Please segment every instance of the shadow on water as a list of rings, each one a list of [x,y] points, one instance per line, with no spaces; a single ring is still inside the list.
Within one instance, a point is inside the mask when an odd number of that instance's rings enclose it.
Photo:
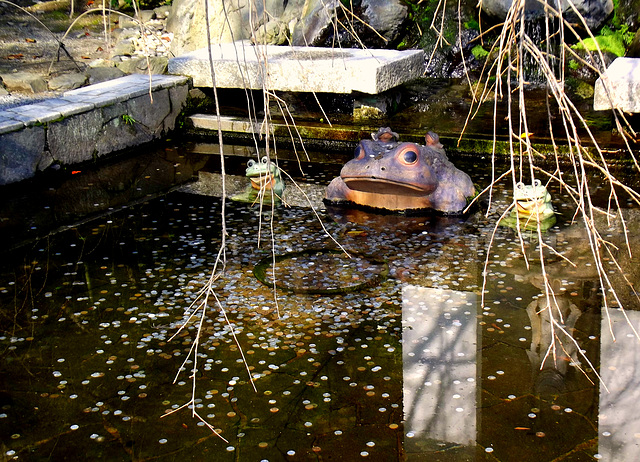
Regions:
[[[240,341],[259,392],[253,392],[229,327],[215,308],[206,317],[196,372],[196,408],[229,442],[222,441],[184,410],[160,418],[188,401],[193,388],[185,371],[173,382],[195,339],[194,323],[172,342],[167,341],[188,315],[186,310],[208,279],[220,241],[220,199],[178,191],[160,194],[210,162],[206,155],[165,151],[158,159],[151,153],[111,165],[110,185],[103,173],[75,174],[46,190],[42,201],[34,203],[25,191],[15,195],[3,215],[4,236],[19,232],[25,239],[4,252],[0,272],[0,429],[4,458],[26,460],[445,460],[630,460],[636,455],[640,425],[633,407],[640,394],[640,378],[636,370],[637,342],[619,310],[609,310],[618,341],[612,342],[584,229],[570,221],[574,210],[561,191],[551,190],[559,220],[544,238],[577,265],[549,253],[546,263],[566,329],[576,339],[549,336],[548,319],[540,310],[542,295],[536,238],[525,237],[524,248],[531,260],[530,270],[525,265],[513,229],[498,227],[491,247],[484,307],[480,303],[487,246],[499,214],[480,209],[464,218],[383,216],[361,211],[320,211],[326,226],[347,250],[386,262],[390,277],[360,291],[338,294],[276,293],[282,318],[277,319],[273,291],[253,277],[254,266],[270,254],[271,237],[276,255],[335,247],[309,208],[293,207],[260,212],[253,206],[232,202],[227,204],[228,258],[225,276],[215,286]],[[344,274],[333,259],[300,262],[299,273],[311,282]],[[610,261],[606,261],[633,324],[638,326],[637,302]],[[491,178],[481,165],[457,163],[481,186]],[[632,261],[622,249],[616,256],[629,279],[639,280]],[[637,210],[627,210],[633,248],[637,247]],[[624,250],[622,230],[610,227],[606,238]],[[512,198],[502,184],[495,194],[496,203],[505,207]],[[550,359],[544,352],[557,341],[557,356]],[[596,184],[593,197],[608,197]],[[256,243],[261,218],[262,246]],[[315,177],[314,182],[326,184],[330,178]],[[609,391],[596,379],[597,370]],[[192,356],[184,366],[193,369]]]

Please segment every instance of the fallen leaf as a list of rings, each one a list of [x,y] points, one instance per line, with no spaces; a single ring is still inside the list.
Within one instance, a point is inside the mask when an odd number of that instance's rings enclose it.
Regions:
[[[95,50],[98,52],[104,51],[103,50],[103,48],[102,47],[99,47]]]
[[[81,56],[82,59],[91,59],[91,57],[87,56]]]
[[[70,173],[72,173],[72,175],[78,174],[82,172],[78,170],[74,170]]]
[[[25,56],[22,54],[11,54],[7,56],[6,59],[12,60],[17,59],[21,59]]]
[[[29,43],[36,43],[36,40],[32,38],[26,38],[25,41]]]

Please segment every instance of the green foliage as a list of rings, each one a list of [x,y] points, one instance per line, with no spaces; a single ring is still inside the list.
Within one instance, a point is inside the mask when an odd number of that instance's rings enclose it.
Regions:
[[[477,20],[476,19],[472,19],[464,23],[465,28],[473,30],[480,31],[480,26]]]
[[[576,61],[572,59],[570,60],[569,61],[569,68],[573,70],[577,70],[579,67],[579,63]]]
[[[627,25],[622,25],[619,29],[613,30],[606,26],[602,27],[599,35],[595,36],[595,40],[589,37],[573,46],[573,48],[578,50],[585,49],[591,51],[595,51],[599,48],[603,51],[610,52],[618,56],[624,56],[626,50],[626,46],[630,44],[633,39],[634,33],[629,31]]]
[[[483,45],[477,45],[472,48],[471,52],[476,59],[480,60],[484,60],[489,54],[489,52],[485,50],[482,46]]]
[[[126,125],[134,125],[137,121],[132,117],[127,114],[123,114],[121,117],[123,121]]]

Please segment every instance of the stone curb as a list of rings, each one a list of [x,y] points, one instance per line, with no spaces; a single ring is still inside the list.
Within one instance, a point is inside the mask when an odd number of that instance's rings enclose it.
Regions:
[[[166,75],[149,75],[134,74],[67,92],[58,97],[0,111],[0,186],[29,178],[54,163],[71,164],[84,161],[156,139],[174,128],[176,120],[186,102],[190,82],[187,77]]]

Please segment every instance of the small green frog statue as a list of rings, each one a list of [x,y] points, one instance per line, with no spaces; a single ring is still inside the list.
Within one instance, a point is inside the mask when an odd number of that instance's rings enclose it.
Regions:
[[[258,161],[250,160],[247,162],[246,175],[250,180],[250,184],[245,191],[234,196],[230,199],[237,201],[252,203],[262,202],[264,204],[269,204],[273,201],[280,201],[285,188],[285,184],[281,176],[279,167],[265,156]]]
[[[539,221],[541,231],[546,231],[554,225],[556,221],[556,216],[551,201],[551,196],[540,180],[535,179],[531,185],[526,185],[521,182],[517,183],[514,192],[514,197],[515,207],[509,216],[504,218],[499,224],[514,228],[518,227],[518,220],[520,229],[532,231],[538,228]]]

